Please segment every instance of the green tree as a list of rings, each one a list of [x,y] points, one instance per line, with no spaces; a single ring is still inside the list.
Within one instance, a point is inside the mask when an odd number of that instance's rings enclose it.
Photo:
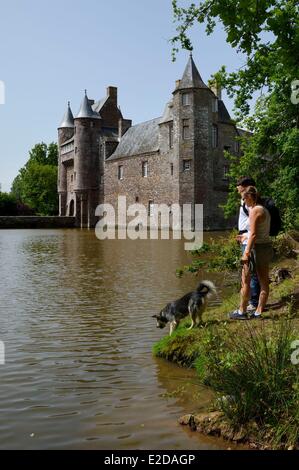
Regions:
[[[45,165],[56,165],[57,167],[58,161],[58,151],[57,144],[53,142],[48,145],[43,142],[37,144],[30,150],[29,155],[29,161],[33,161],[40,164]]]
[[[193,47],[189,35],[190,28],[196,23],[204,24],[207,35],[212,34],[217,23],[221,23],[225,30],[227,42],[244,56],[244,66],[237,71],[227,72],[224,65],[212,78],[225,87],[230,97],[234,97],[237,122],[253,132],[252,138],[242,141],[244,156],[240,161],[231,156],[230,176],[231,180],[230,194],[225,209],[227,216],[236,210],[235,180],[237,176],[250,175],[256,178],[259,190],[265,195],[271,195],[276,201],[281,210],[286,229],[298,225],[297,208],[299,204],[299,167],[298,163],[299,141],[299,132],[298,128],[299,118],[298,105],[294,105],[290,99],[292,82],[298,78],[299,16],[298,1],[291,0],[205,0],[181,9],[177,0],[173,0],[173,10],[175,19],[178,23],[176,36],[172,38],[174,59],[179,46],[190,51]],[[260,91],[261,96],[257,103],[254,113],[250,116],[250,101],[255,91]]]
[[[30,207],[37,213],[41,215],[56,215],[58,211],[57,178],[57,169],[58,153],[57,144],[51,143],[48,147],[45,143],[41,143],[34,146],[29,153],[29,159],[23,168],[20,169],[19,173],[13,182],[11,192],[19,202],[26,204]]]
[[[6,193],[4,193],[0,191],[0,216],[9,216],[16,215],[17,213],[17,203],[16,199],[13,195]]]

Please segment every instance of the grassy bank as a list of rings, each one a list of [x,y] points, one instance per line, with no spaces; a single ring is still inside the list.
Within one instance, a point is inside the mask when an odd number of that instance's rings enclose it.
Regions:
[[[292,272],[293,277],[278,284],[272,284],[267,310],[264,314],[264,319],[241,322],[227,320],[227,313],[238,305],[239,294],[235,293],[223,299],[221,305],[208,308],[204,315],[204,323],[201,327],[191,330],[186,329],[190,323],[188,318],[171,337],[166,335],[154,346],[153,351],[155,355],[177,363],[183,366],[195,368],[201,382],[211,387],[216,393],[217,398],[211,406],[212,413],[204,416],[188,416],[181,420],[183,424],[189,424],[193,429],[212,434],[221,435],[226,438],[250,443],[258,448],[296,448],[299,442],[299,365],[291,363],[292,342],[299,339],[299,318],[298,314],[299,296],[299,274],[298,261],[294,258],[281,260],[275,264],[281,267],[288,267]]]

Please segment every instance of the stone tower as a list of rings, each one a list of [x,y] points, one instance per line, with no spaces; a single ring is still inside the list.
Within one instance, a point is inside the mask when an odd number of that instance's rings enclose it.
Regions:
[[[58,183],[59,205],[59,216],[66,216],[67,198],[67,166],[62,162],[63,158],[59,150],[58,175]],[[58,141],[59,149],[71,139],[73,138],[75,128],[73,115],[70,106],[70,102],[68,102],[68,106],[61,123],[58,129]]]
[[[219,196],[219,203],[223,202],[227,188],[227,183],[223,178],[223,174],[217,175],[217,165],[221,165],[221,172],[225,164],[223,157],[223,145],[228,139],[222,139],[223,129],[225,125],[229,127],[229,137],[230,141],[237,135],[229,115],[224,123],[223,116],[218,111],[218,101],[222,104],[220,90],[218,90],[218,96],[204,83],[193,60],[191,53],[181,80],[177,81],[175,90],[173,94],[174,162],[175,171],[178,175],[178,198],[180,206],[187,203],[204,204],[204,227],[215,227],[215,220],[223,220],[223,214],[216,199],[217,194],[215,190],[225,193]],[[217,177],[221,180],[222,187],[217,187]]]
[[[99,201],[99,187],[100,183],[99,178],[100,173],[99,168],[99,134],[101,127],[101,118],[100,114],[93,111],[91,106],[95,102],[89,100],[85,90],[85,94],[78,114],[74,120],[75,125],[74,146],[74,174],[75,212],[78,224],[82,227],[90,227],[95,225],[95,208]]]

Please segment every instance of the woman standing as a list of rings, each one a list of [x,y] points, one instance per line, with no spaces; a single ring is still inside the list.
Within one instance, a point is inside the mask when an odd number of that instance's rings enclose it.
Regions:
[[[249,186],[242,195],[244,201],[249,210],[249,230],[247,234],[247,245],[241,260],[243,265],[242,274],[241,300],[239,309],[229,314],[229,318],[241,320],[248,319],[246,311],[250,293],[251,263],[254,263],[260,285],[260,289],[259,302],[255,312],[251,314],[250,318],[260,318],[267,301],[269,293],[269,265],[273,255],[273,251],[271,241],[269,234],[270,230],[270,213],[262,204],[259,194],[254,186]]]

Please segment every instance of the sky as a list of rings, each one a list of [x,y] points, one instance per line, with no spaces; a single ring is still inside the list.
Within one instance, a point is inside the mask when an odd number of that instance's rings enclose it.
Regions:
[[[0,90],[0,182],[2,191],[9,191],[13,180],[28,159],[28,152],[36,143],[43,142],[49,143],[57,140],[57,131],[69,99],[74,116],[78,111],[86,88],[90,99],[98,100],[106,95],[106,89],[109,85],[118,87],[118,99],[124,118],[133,119],[133,125],[162,115],[165,105],[171,98],[177,79],[181,78],[189,56],[188,51],[179,51],[176,62],[172,62],[170,38],[175,35],[175,26],[172,13],[171,0],[30,0],[0,0],[0,84],[5,84],[5,103],[1,105],[1,85]],[[192,31],[193,57],[205,83],[224,63],[230,71],[240,67],[245,62],[225,41],[225,35],[220,25],[212,36],[207,37],[203,27],[195,26]],[[233,107],[233,103],[223,94],[229,112]],[[181,0],[181,5],[192,3],[187,0]]]

